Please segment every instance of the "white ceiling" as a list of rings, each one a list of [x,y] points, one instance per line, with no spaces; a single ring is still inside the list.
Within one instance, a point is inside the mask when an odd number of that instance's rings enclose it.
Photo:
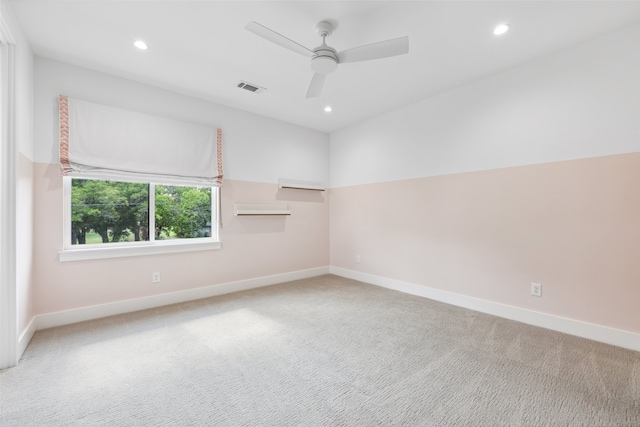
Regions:
[[[149,84],[325,132],[330,132],[589,39],[640,21],[640,1],[252,1],[223,1],[11,0],[14,10],[35,54]],[[321,98],[305,100],[306,91],[312,76],[309,59],[267,41],[245,30],[248,21],[256,21],[311,49],[321,44],[321,39],[314,30],[320,20],[331,20],[337,27],[327,43],[338,51],[405,35],[409,36],[409,54],[375,61],[342,64],[328,76]],[[242,80],[267,88],[266,92],[258,95],[235,87]],[[502,21],[511,24],[511,31],[500,37],[492,35],[493,28]],[[132,47],[135,39],[144,39],[150,47],[146,52]],[[331,105],[335,111],[329,114],[323,112],[324,105]]]

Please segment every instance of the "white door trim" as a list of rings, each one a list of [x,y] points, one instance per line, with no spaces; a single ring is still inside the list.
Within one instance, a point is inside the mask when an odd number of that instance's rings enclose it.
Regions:
[[[15,70],[16,65],[15,56],[15,44],[4,19],[0,15],[0,48],[2,56],[1,84],[0,95],[2,106],[2,116],[0,120],[1,140],[0,163],[0,369],[15,366],[18,360],[17,302],[16,285],[16,217],[17,161],[16,120]]]

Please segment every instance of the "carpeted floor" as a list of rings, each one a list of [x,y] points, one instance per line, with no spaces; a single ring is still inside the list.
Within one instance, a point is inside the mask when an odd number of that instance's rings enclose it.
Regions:
[[[0,425],[5,426],[191,426],[568,426],[640,426],[640,353],[562,334],[329,275],[229,295],[66,326],[37,332],[18,366],[0,372]]]

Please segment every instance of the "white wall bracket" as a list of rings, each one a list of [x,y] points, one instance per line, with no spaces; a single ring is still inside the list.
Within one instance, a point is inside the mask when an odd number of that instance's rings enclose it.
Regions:
[[[238,216],[259,215],[290,215],[291,211],[287,209],[287,204],[234,204],[234,215]]]
[[[283,178],[279,178],[278,182],[279,188],[284,189],[296,189],[305,190],[324,191],[325,189],[320,182],[309,181],[297,180]]]

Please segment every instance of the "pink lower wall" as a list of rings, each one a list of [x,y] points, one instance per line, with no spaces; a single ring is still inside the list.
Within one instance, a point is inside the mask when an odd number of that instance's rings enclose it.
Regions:
[[[640,153],[619,155],[337,188],[330,190],[331,266],[343,268],[518,307],[633,332],[640,332],[638,305],[640,298]],[[543,288],[541,299],[530,295],[530,282],[542,283]],[[356,255],[360,255],[362,263],[356,264]]]
[[[147,256],[68,262],[60,263],[57,252],[62,248],[62,182],[57,165],[35,163],[34,169],[35,218],[34,279],[35,286],[34,303],[36,315],[160,294],[321,267],[329,266],[329,211],[328,194],[296,190],[281,190],[274,184],[226,180],[222,188],[222,249],[215,250]],[[293,215],[285,217],[235,217],[232,210],[234,203],[286,203]],[[151,274],[156,271],[161,273],[161,284],[151,283]]]

